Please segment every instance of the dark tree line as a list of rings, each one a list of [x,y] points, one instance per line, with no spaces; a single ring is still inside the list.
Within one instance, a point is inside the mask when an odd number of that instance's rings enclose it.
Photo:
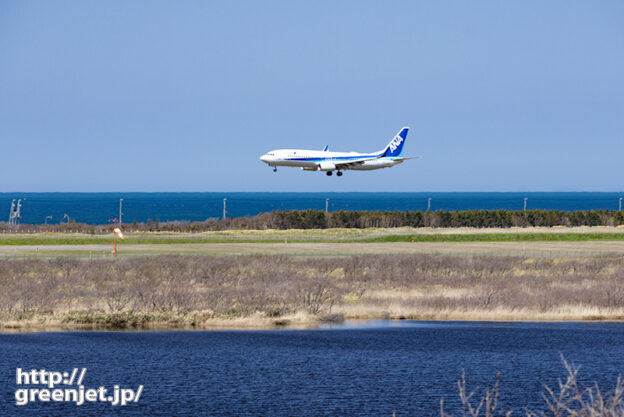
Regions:
[[[356,211],[339,211],[327,213],[320,210],[290,210],[264,213],[251,217],[242,217],[223,220],[208,220],[200,222],[176,221],[168,222],[148,221],[144,223],[127,223],[123,225],[124,231],[151,231],[194,232],[228,230],[299,229],[352,228],[432,227],[451,228],[459,227],[497,228],[544,226],[617,226],[624,225],[624,212],[612,210],[596,210],[569,212],[558,210],[529,210],[525,211],[495,210],[441,211],[430,212],[416,211],[388,211],[384,212]],[[4,222],[0,224],[0,231],[38,232],[49,231],[60,232],[109,233],[114,226],[110,225],[91,225],[79,223],[65,223],[53,225],[24,225],[12,226]]]

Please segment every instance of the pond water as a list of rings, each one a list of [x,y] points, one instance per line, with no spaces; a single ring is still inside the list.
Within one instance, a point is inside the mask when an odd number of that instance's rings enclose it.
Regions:
[[[212,331],[70,332],[8,334],[0,335],[2,378],[0,415],[104,415],[121,413],[125,415],[300,416],[336,415],[386,416],[418,416],[439,415],[439,400],[444,395],[448,411],[458,413],[456,382],[465,368],[469,387],[493,385],[497,371],[501,373],[501,404],[520,413],[523,406],[537,409],[543,406],[543,383],[555,387],[557,379],[565,375],[560,356],[581,366],[581,381],[588,383],[596,381],[606,390],[614,386],[617,376],[624,373],[624,323],[521,323],[372,321],[367,323],[349,322],[311,330]],[[63,371],[86,368],[83,384],[86,388],[106,387],[112,391],[114,385],[134,389],[143,384],[140,400],[122,408],[105,403],[86,403],[78,407],[71,403],[35,402],[19,407],[15,403],[16,384],[17,367],[25,370],[40,369]]]

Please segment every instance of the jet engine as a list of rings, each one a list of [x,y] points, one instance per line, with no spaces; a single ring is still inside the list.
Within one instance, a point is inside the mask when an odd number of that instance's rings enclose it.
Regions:
[[[320,170],[323,171],[331,171],[336,170],[336,168],[335,164],[330,162],[324,161],[322,161],[319,165]]]

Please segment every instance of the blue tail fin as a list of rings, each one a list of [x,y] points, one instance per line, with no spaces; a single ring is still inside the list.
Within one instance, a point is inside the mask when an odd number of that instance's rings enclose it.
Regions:
[[[403,150],[403,145],[404,145],[409,128],[407,127],[403,127],[386,147],[382,157],[397,157],[401,155]]]

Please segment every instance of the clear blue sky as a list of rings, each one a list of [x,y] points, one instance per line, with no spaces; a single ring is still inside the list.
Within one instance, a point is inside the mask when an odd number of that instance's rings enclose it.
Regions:
[[[0,166],[0,191],[489,191],[624,190],[624,1],[314,1],[278,1],[160,1],[3,1],[0,5],[0,133],[3,157]],[[283,168],[275,174],[257,158],[270,149],[288,147],[370,152],[383,147],[404,124],[412,127],[403,153],[423,157],[400,166],[372,172],[348,172],[341,178]]]

